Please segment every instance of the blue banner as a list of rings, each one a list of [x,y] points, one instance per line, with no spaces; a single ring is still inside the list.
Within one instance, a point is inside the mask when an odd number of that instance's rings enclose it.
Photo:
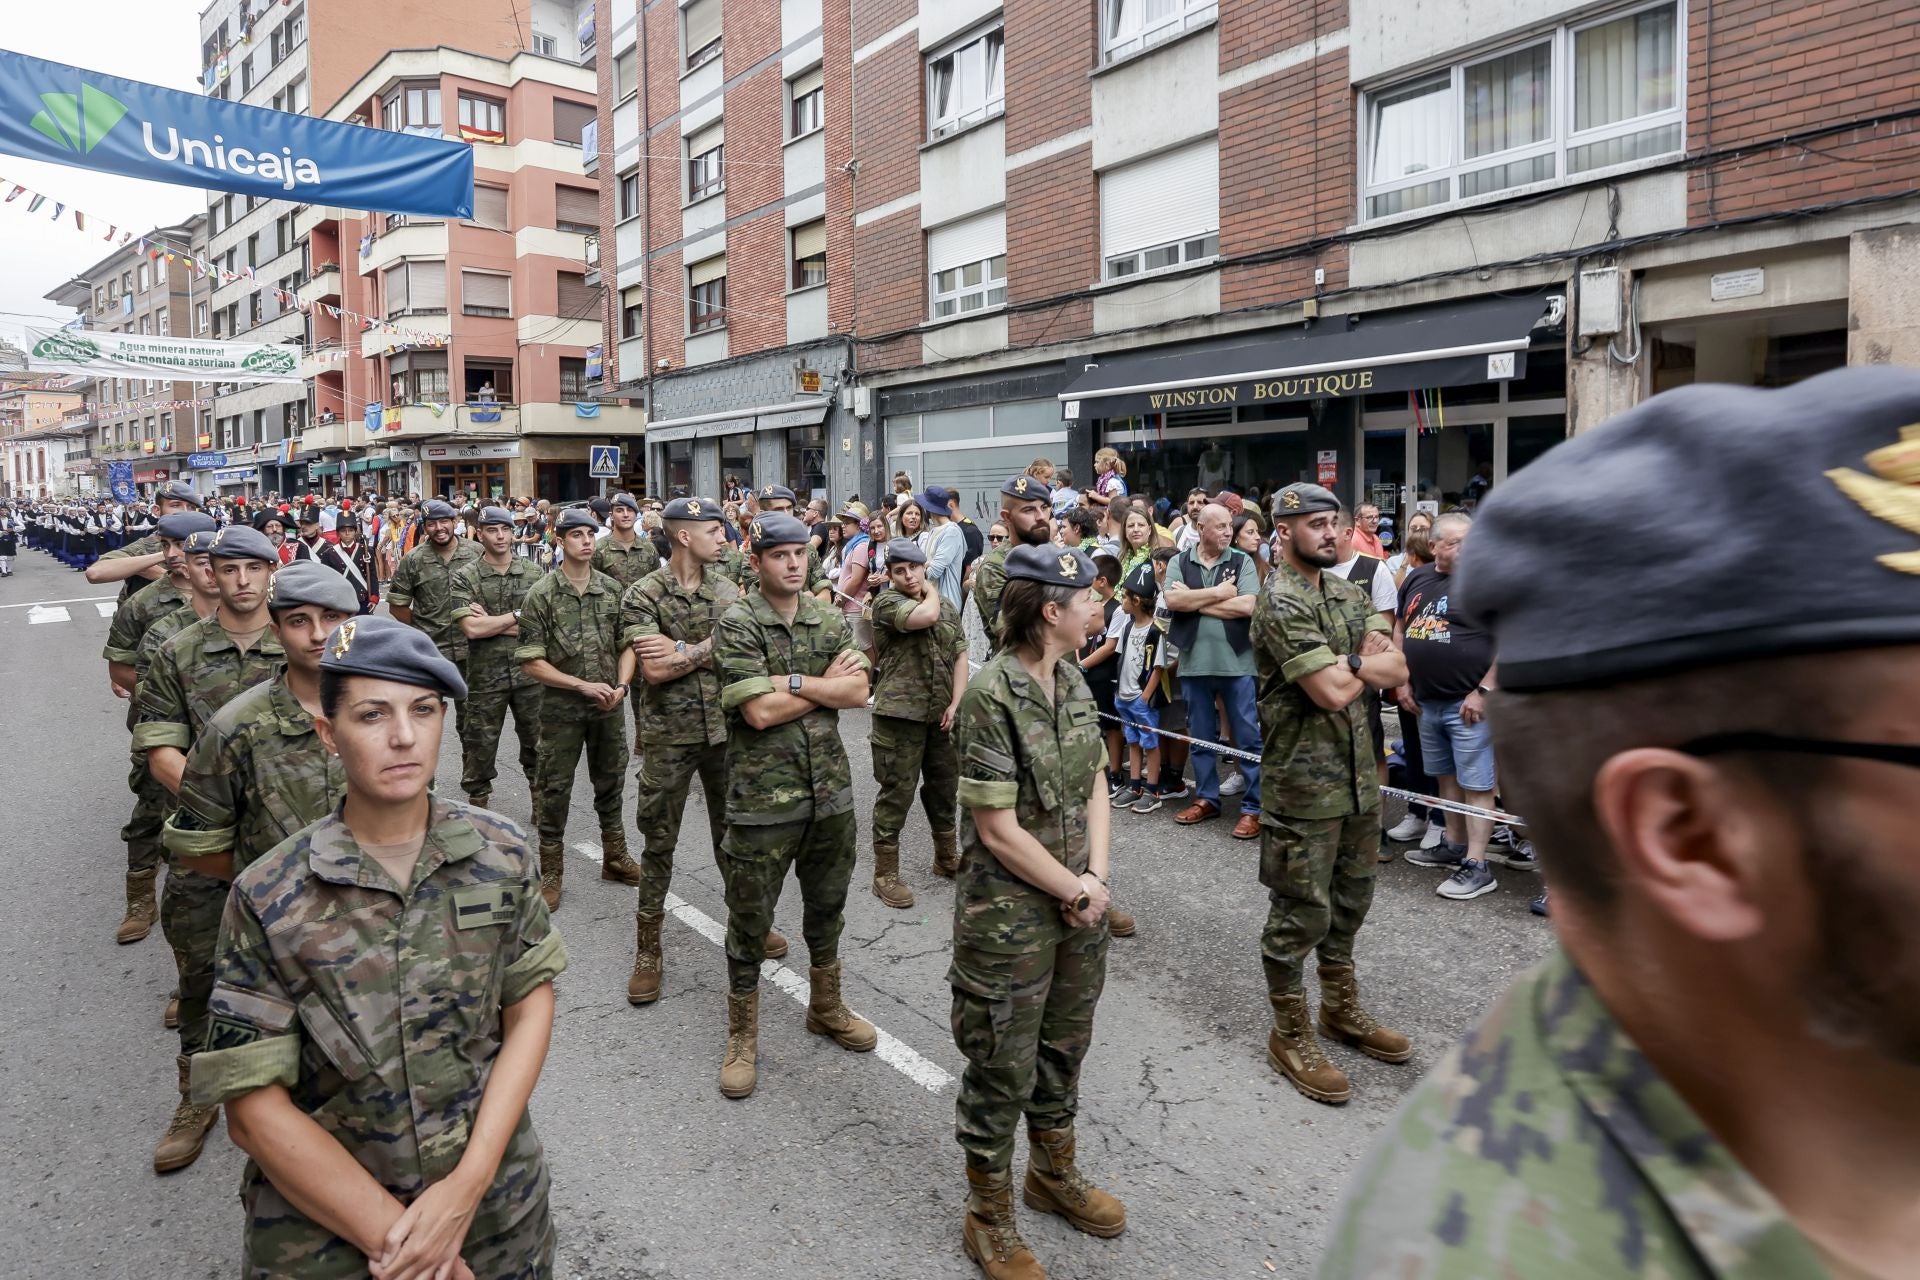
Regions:
[[[187,464],[190,469],[200,470],[220,468],[228,465],[227,454],[219,452],[196,452],[188,456]]]
[[[466,143],[328,121],[240,104],[107,75],[0,49],[0,152],[165,183],[371,211],[468,218],[473,215],[473,150]]]
[[[133,477],[133,466],[131,462],[109,462],[107,466],[110,489],[114,500],[122,502],[133,502],[139,497]]]

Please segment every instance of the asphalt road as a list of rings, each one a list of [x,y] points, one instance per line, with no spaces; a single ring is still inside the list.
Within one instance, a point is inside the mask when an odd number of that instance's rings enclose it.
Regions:
[[[558,918],[570,950],[552,1053],[531,1107],[551,1161],[563,1274],[579,1277],[964,1277],[978,1274],[958,1247],[964,1164],[952,1136],[955,1083],[963,1066],[947,1025],[950,886],[932,877],[925,819],[916,812],[903,839],[906,878],[920,898],[913,910],[891,911],[867,892],[864,842],[843,945],[847,1001],[891,1038],[879,1054],[853,1055],[802,1029],[802,1004],[771,983],[763,991],[759,1090],[749,1101],[727,1102],[714,1083],[724,1047],[724,956],[709,936],[726,911],[694,798],[673,889],[684,905],[666,927],[666,997],[646,1009],[626,1005],[635,895],[576,851]],[[1356,1081],[1353,1103],[1334,1109],[1306,1101],[1265,1064],[1266,1004],[1257,947],[1265,910],[1254,842],[1234,842],[1222,822],[1181,829],[1170,805],[1152,816],[1114,815],[1116,899],[1139,916],[1139,936],[1115,942],[1082,1089],[1082,1167],[1128,1205],[1129,1232],[1104,1242],[1022,1208],[1022,1231],[1054,1277],[1308,1276],[1345,1180],[1401,1096],[1513,976],[1547,949],[1549,929],[1525,910],[1535,878],[1508,871],[1498,893],[1461,905],[1434,896],[1438,873],[1399,862],[1386,866],[1358,955],[1371,1010],[1416,1039],[1413,1062],[1394,1068],[1336,1047],[1333,1057]],[[0,1167],[0,1277],[221,1277],[237,1271],[241,1157],[217,1128],[197,1165],[161,1179],[149,1158],[173,1108],[175,1037],[159,1023],[173,968],[160,931],[132,947],[111,940],[123,906],[126,734],[100,658],[110,594],[37,552],[26,552],[0,590],[0,791],[6,810],[8,892],[0,896]],[[776,923],[796,941],[786,982],[805,992],[797,890],[788,887]],[[524,821],[530,798],[506,749],[495,803]],[[868,798],[867,714],[847,713],[842,730]],[[597,836],[583,776],[568,839],[594,849]],[[448,733],[439,784],[457,788],[459,754]]]

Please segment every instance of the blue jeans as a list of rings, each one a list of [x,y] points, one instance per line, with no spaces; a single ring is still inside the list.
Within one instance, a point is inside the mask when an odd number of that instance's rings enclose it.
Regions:
[[[1261,748],[1254,677],[1250,676],[1232,677],[1182,677],[1181,684],[1188,711],[1189,735],[1202,741],[1220,741],[1220,728],[1215,704],[1216,696],[1224,706],[1232,730],[1234,748],[1258,755]],[[1195,768],[1198,798],[1219,805],[1220,794],[1216,751],[1195,745],[1190,752]],[[1256,761],[1240,761],[1240,769],[1248,785],[1242,795],[1241,812],[1249,815],[1260,813],[1260,770]]]
[[[1426,772],[1433,777],[1453,776],[1464,791],[1491,792],[1496,788],[1495,763],[1488,723],[1483,719],[1470,726],[1461,718],[1462,700],[1422,703],[1419,724],[1420,747]]]

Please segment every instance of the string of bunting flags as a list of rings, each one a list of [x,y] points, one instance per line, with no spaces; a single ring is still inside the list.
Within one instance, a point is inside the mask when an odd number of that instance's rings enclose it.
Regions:
[[[311,315],[322,311],[330,317],[359,326],[361,332],[379,331],[392,334],[405,344],[422,347],[438,347],[448,345],[449,335],[409,329],[342,307],[302,300],[293,292],[270,286],[269,282],[259,279],[250,265],[230,271],[160,238],[138,237],[138,250],[150,259],[179,265],[193,273],[213,276],[222,286],[244,280],[253,282],[257,289],[268,288],[282,307]],[[134,234],[59,201],[53,201],[52,221],[59,222],[70,210],[76,229],[82,232],[105,225],[103,240],[122,247],[136,241]],[[13,205],[24,196],[28,202],[19,208],[25,215],[39,213],[51,197],[0,177],[0,187],[7,191],[0,204]],[[347,353],[343,347],[336,354],[322,349],[312,353],[320,359],[344,359]]]

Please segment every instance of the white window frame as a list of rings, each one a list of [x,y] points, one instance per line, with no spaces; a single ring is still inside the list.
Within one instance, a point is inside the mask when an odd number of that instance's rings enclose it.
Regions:
[[[1146,247],[1107,257],[1103,261],[1103,280],[1110,282],[1146,278],[1210,261],[1218,256],[1219,233],[1215,231],[1205,235]],[[1170,259],[1149,265],[1148,256],[1157,254]]]
[[[825,219],[821,218],[787,228],[788,292],[793,293],[824,287],[827,283],[827,250],[825,240]],[[818,227],[822,238],[821,252],[818,256],[820,263],[820,278],[816,281],[802,282],[799,277],[800,265],[803,260],[798,254],[798,233]]]
[[[1174,0],[1175,12],[1151,24],[1143,23],[1140,29],[1124,36],[1117,35],[1113,30],[1114,21],[1127,4],[1144,4],[1144,0],[1099,0],[1099,20],[1102,61],[1111,63],[1144,52],[1160,44],[1218,21],[1219,0]]]
[[[997,19],[989,24],[977,27],[925,57],[923,61],[922,82],[928,125],[928,141],[950,136],[1004,113],[1005,79],[1005,43],[1003,23]],[[945,116],[936,115],[934,103],[934,68],[939,63],[955,57],[972,45],[989,41],[997,36],[1000,42],[1001,58],[1000,95],[989,97],[990,83],[982,86],[982,101],[979,105]],[[983,55],[981,62],[982,73],[986,75],[988,64]]]
[[[552,58],[558,57],[558,45],[557,38],[551,35],[535,31],[532,38],[533,52],[537,55]]]
[[[1648,0],[1508,41],[1457,61],[1363,91],[1358,114],[1357,207],[1360,222],[1375,223],[1426,216],[1440,210],[1482,204],[1669,162],[1685,150],[1687,90],[1687,12],[1685,0]],[[1674,9],[1674,53],[1675,101],[1673,107],[1577,133],[1573,132],[1575,43],[1581,32],[1663,8]],[[1466,159],[1465,81],[1469,69],[1542,44],[1551,46],[1551,125],[1549,139]],[[1443,81],[1449,86],[1451,156],[1448,165],[1376,184],[1370,182],[1374,104],[1380,97]],[[1569,154],[1583,147],[1667,127],[1678,128],[1679,145],[1670,151],[1569,173]],[[1461,195],[1462,177],[1539,156],[1553,157],[1554,176],[1472,195]],[[1447,197],[1415,208],[1372,215],[1369,208],[1373,199],[1444,180],[1448,185]]]
[[[824,96],[823,67],[816,66],[786,81],[787,110],[786,115],[787,140],[791,142],[810,136],[824,128]],[[801,102],[809,98],[816,99],[810,114],[812,118],[810,126],[800,130],[797,112]],[[796,86],[801,80],[818,77],[822,81],[804,93],[796,93]]]
[[[687,265],[684,279],[687,287],[687,333],[689,337],[699,334],[724,331],[727,327],[726,276],[725,254]],[[698,284],[692,282],[692,274],[717,259],[722,263],[719,273]],[[702,291],[717,283],[719,287],[717,300]]]
[[[1002,252],[991,257],[929,273],[929,312],[931,320],[963,319],[1005,306],[1007,298],[1006,254]],[[980,281],[970,285],[965,283],[965,273],[972,267],[980,267]],[[941,276],[951,274],[954,278],[953,288],[941,290]]]
[[[724,193],[726,188],[725,147],[724,132],[719,143],[697,154],[692,151],[692,143],[700,138],[700,131],[683,143],[685,154],[685,185],[683,193],[685,204],[690,205]],[[712,177],[703,183],[696,180],[696,163],[706,156],[715,156],[712,166]]]
[[[615,214],[616,222],[623,222],[638,217],[641,212],[641,189],[638,169],[617,176],[615,185],[616,205]],[[630,187],[632,197],[631,202],[626,198]]]

